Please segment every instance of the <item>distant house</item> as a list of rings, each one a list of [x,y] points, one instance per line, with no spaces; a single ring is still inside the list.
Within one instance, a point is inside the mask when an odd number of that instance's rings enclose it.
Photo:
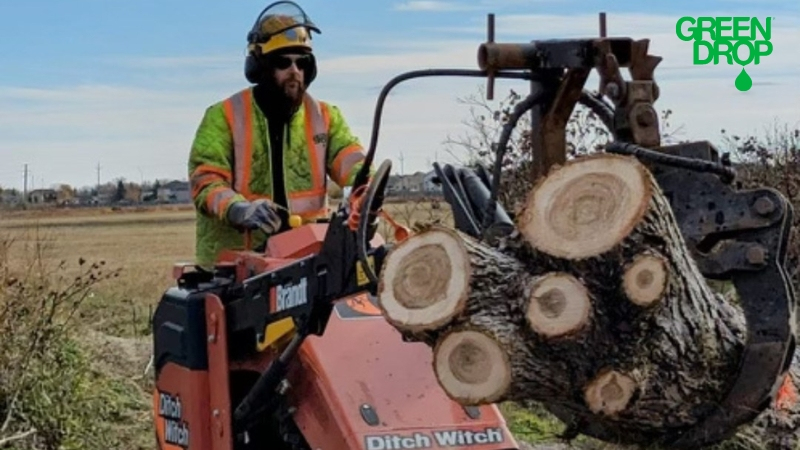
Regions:
[[[159,202],[174,203],[191,203],[192,201],[191,190],[189,182],[185,181],[172,181],[162,186],[160,186],[157,192],[157,198]]]
[[[432,170],[426,173],[421,171],[408,175],[396,175],[390,176],[387,186],[387,195],[423,195],[430,194],[437,195],[442,192],[442,187],[433,182],[436,178],[436,172]]]
[[[423,190],[424,181],[426,174],[423,172],[418,172],[408,175],[396,175],[390,176],[387,186],[387,191],[392,193],[413,192],[419,192]]]
[[[22,200],[22,195],[17,190],[13,189],[5,190],[0,191],[0,204],[7,205],[15,205],[19,204]]]
[[[28,193],[27,199],[29,203],[36,204],[45,204],[56,203],[58,200],[58,191],[51,189],[38,189],[32,191]]]

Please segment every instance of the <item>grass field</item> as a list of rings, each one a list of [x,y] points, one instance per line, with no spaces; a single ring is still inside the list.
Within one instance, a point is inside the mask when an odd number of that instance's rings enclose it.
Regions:
[[[12,261],[23,261],[30,256],[36,246],[44,246],[40,250],[47,261],[55,263],[65,260],[69,263],[82,258],[92,262],[104,261],[107,267],[121,269],[121,276],[113,283],[106,283],[91,299],[84,312],[86,321],[92,323],[96,330],[117,336],[132,337],[147,334],[149,313],[155,306],[162,292],[173,283],[170,270],[175,263],[194,260],[195,212],[190,206],[142,210],[135,209],[115,211],[108,209],[43,210],[10,214],[0,218],[0,232],[14,240],[10,255]],[[417,222],[441,219],[449,221],[449,210],[445,204],[442,209],[432,209],[430,203],[406,204],[389,204],[386,209],[399,223],[412,225]],[[380,230],[385,233],[390,230],[385,226]]]
[[[19,265],[29,263],[34,256],[52,266],[65,262],[69,268],[77,268],[79,260],[103,264],[111,270],[120,269],[120,277],[97,285],[81,309],[78,319],[80,334],[93,355],[95,369],[122,382],[124,386],[135,388],[135,396],[120,397],[120,401],[125,402],[126,426],[115,425],[128,449],[153,448],[150,416],[151,374],[144,374],[150,354],[151,345],[149,319],[162,293],[173,284],[171,270],[174,263],[193,260],[195,211],[189,206],[145,210],[139,209],[118,210],[104,209],[37,210],[3,214],[0,218],[0,234],[6,242],[11,242],[8,253],[11,263]],[[452,224],[450,209],[444,202],[439,208],[430,203],[388,203],[386,209],[397,222],[409,226],[436,221]],[[535,442],[552,438],[558,430],[555,425],[510,405],[504,405],[503,409],[513,430],[520,439]],[[391,231],[385,222],[380,231],[391,242]]]

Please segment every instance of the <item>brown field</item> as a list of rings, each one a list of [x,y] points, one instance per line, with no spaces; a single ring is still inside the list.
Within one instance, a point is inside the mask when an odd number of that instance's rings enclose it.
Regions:
[[[15,241],[10,254],[12,261],[22,262],[29,258],[34,245],[44,243],[43,253],[44,259],[55,263],[65,260],[70,265],[82,258],[90,262],[103,262],[111,269],[121,269],[120,277],[115,282],[105,282],[93,296],[84,313],[87,320],[97,330],[111,335],[130,337],[148,334],[148,319],[162,292],[172,284],[171,269],[174,263],[194,260],[194,223],[195,213],[192,205],[184,206],[113,210],[109,208],[52,209],[5,213],[0,216],[0,234]],[[386,210],[398,222],[407,225],[439,219],[449,220],[449,209],[444,202],[441,209],[434,209],[429,201],[413,203],[387,203]],[[391,241],[391,233],[385,224],[380,231]]]

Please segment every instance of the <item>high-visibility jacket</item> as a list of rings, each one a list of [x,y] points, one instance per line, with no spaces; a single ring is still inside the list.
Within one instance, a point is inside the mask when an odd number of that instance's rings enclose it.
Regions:
[[[357,137],[353,135],[340,110],[334,105],[317,100],[306,94],[303,104],[289,121],[284,134],[283,156],[284,168],[271,168],[269,129],[266,118],[255,101],[251,88],[246,88],[230,97],[207,108],[194,138],[189,161],[189,176],[196,213],[196,265],[210,267],[223,249],[244,248],[244,235],[227,221],[227,211],[234,203],[249,200],[273,198],[272,170],[283,170],[286,191],[290,212],[306,219],[327,214],[327,176],[340,187],[351,186],[365,158],[365,153]],[[251,233],[252,245],[256,247],[264,243],[267,236],[259,230]]]

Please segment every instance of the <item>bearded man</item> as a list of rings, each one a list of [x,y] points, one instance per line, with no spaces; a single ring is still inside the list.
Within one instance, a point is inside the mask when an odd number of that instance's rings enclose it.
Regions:
[[[311,31],[321,33],[301,8],[292,2],[279,1],[264,9],[247,35],[248,51],[245,62],[245,77],[252,85],[207,108],[195,136],[189,159],[189,177],[197,216],[196,237],[196,265],[205,268],[212,266],[222,250],[244,248],[244,230],[251,230],[252,247],[258,248],[264,245],[269,236],[288,227],[288,215],[297,215],[307,221],[327,215],[327,177],[341,187],[351,186],[363,163],[365,152],[337,106],[313,98],[306,90],[317,75],[317,66],[311,43]]]

